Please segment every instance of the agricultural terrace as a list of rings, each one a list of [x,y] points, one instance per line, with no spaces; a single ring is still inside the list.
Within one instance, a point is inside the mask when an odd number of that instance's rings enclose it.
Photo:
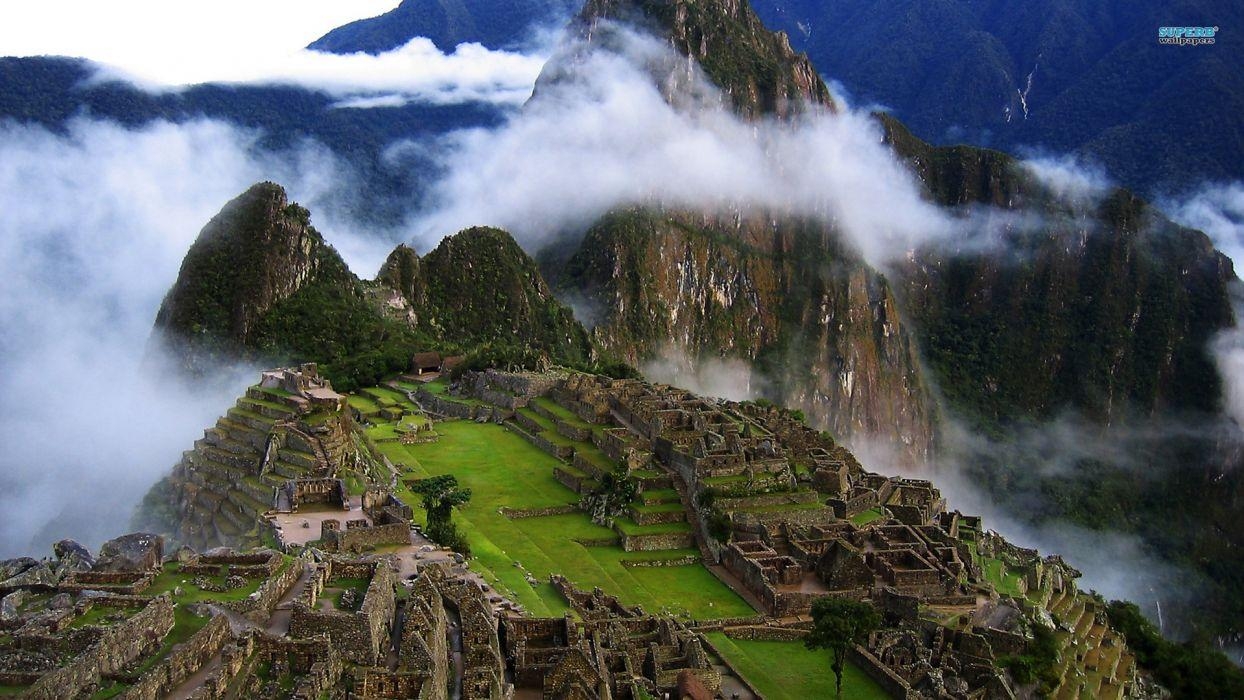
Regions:
[[[698,552],[694,549],[624,552],[617,532],[596,524],[582,511],[535,517],[508,518],[501,509],[524,510],[576,506],[579,496],[554,478],[554,469],[568,466],[500,425],[455,420],[436,423],[437,442],[409,445],[394,441],[378,441],[378,449],[403,471],[402,480],[452,474],[475,495],[453,518],[468,538],[472,551],[471,567],[500,590],[508,592],[534,616],[561,616],[569,607],[548,582],[549,574],[562,574],[581,589],[590,590],[595,587],[654,613],[665,611],[705,619],[754,615],[756,611],[698,562]],[[688,527],[685,523],[642,527],[627,520],[618,524],[627,531],[655,532]],[[422,500],[402,483],[398,495],[415,508],[417,522],[426,516],[419,507]],[[667,566],[643,566],[663,560],[685,560],[690,556],[696,563]],[[374,416],[371,435],[384,431],[386,420]],[[528,573],[540,583],[533,587],[526,579]]]

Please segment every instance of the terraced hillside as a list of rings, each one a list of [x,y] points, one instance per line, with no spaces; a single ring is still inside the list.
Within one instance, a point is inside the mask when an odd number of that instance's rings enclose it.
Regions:
[[[140,525],[169,534],[177,541],[198,548],[256,545],[263,537],[262,515],[280,506],[281,488],[291,480],[330,475],[356,451],[351,414],[342,407],[313,407],[303,398],[285,390],[254,385],[194,445],[193,449],[185,452],[171,474],[154,487],[145,499],[137,521]]]
[[[180,542],[246,544],[272,536],[288,553],[382,554],[399,577],[414,581],[432,564],[452,566],[454,579],[474,581],[494,614],[534,641],[506,652],[514,664],[534,663],[543,670],[514,678],[520,688],[552,681],[541,644],[562,650],[568,638],[547,631],[547,622],[605,615],[675,625],[663,634],[662,668],[691,670],[743,697],[816,697],[825,690],[824,673],[782,677],[767,669],[777,655],[822,672],[824,656],[802,650],[814,602],[827,596],[868,600],[885,622],[849,653],[848,686],[857,697],[985,696],[1134,697],[1152,687],[1105,613],[1105,601],[1076,589],[1077,572],[1060,559],[1011,545],[976,518],[951,510],[931,482],[870,473],[828,435],[808,428],[798,414],[768,404],[711,400],[671,387],[573,372],[420,371],[342,397],[306,368],[268,372],[191,450],[152,498],[165,498],[180,526],[170,531]],[[422,480],[451,475],[468,498],[453,508],[452,521],[460,538],[432,543]],[[364,595],[363,584],[343,573],[314,594],[344,606]],[[487,654],[479,667],[482,697],[495,697],[505,683]],[[381,628],[402,625],[400,614],[368,632],[369,646],[356,663],[374,663],[382,654]],[[346,668],[376,693],[402,672]],[[647,675],[659,689],[675,685],[672,669]]]

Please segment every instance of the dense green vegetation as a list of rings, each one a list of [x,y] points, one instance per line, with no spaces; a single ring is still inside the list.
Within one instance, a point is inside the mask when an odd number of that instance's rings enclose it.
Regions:
[[[1244,136],[1232,125],[1244,99],[1244,79],[1225,57],[1241,54],[1241,34],[1219,33],[1214,47],[1171,47],[1157,43],[1156,28],[1167,24],[1237,27],[1244,21],[1242,7],[1226,0],[1171,3],[1153,0],[1111,6],[1085,0],[973,2],[969,0],[851,0],[829,3],[812,0],[753,0],[752,5],[770,28],[787,32],[795,49],[806,51],[822,73],[842,82],[859,104],[883,104],[922,137],[940,143],[970,143],[1005,148],[1041,146],[1055,153],[1077,152],[1105,166],[1118,181],[1149,192],[1244,176]],[[1212,84],[1212,97],[1203,91]]]
[[[1054,631],[1042,625],[1031,625],[1032,638],[1023,654],[1002,657],[998,661],[998,665],[1008,670],[1019,685],[1035,684],[1042,695],[1048,695],[1058,688],[1060,680],[1058,671],[1059,651],[1060,646]]]
[[[470,545],[452,521],[452,514],[455,508],[461,508],[471,500],[472,489],[459,487],[456,477],[450,473],[421,479],[408,481],[408,486],[412,492],[420,496],[426,519],[426,532],[431,539],[459,553],[466,555],[470,554]]]
[[[1175,699],[1244,697],[1244,673],[1230,662],[1221,652],[1206,646],[1194,644],[1177,644],[1164,639],[1156,628],[1142,615],[1135,604],[1122,601],[1112,601],[1106,609],[1111,625],[1122,633],[1141,667],[1153,673],[1157,681],[1170,691]]]

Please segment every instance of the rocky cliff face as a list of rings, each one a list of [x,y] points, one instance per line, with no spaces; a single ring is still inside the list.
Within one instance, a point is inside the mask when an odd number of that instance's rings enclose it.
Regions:
[[[561,259],[545,268],[566,295],[586,298],[596,319],[595,337],[603,348],[639,365],[671,351],[693,364],[704,358],[736,358],[751,363],[764,385],[761,394],[803,410],[811,421],[846,440],[878,439],[898,447],[910,462],[927,458],[933,443],[933,412],[915,348],[884,278],[844,245],[835,230],[820,224],[765,212],[734,215],[639,208],[612,213],[591,227],[563,268]],[[651,31],[687,60],[672,66],[649,66],[667,99],[678,108],[703,109],[704,102],[688,98],[698,75],[721,88],[729,109],[745,118],[793,119],[808,109],[836,110],[833,98],[806,57],[791,50],[785,36],[767,31],[746,3],[729,0],[706,2],[630,0],[591,0],[578,19],[587,46],[615,50],[613,20]],[[562,56],[547,66],[540,83],[575,80],[576,62]]]
[[[560,285],[579,292],[600,315],[594,334],[600,345],[639,366],[671,351],[693,363],[708,358],[736,358],[749,362],[760,376],[762,394],[804,411],[810,421],[848,439],[880,438],[899,445],[910,460],[928,458],[933,436],[932,407],[922,380],[918,357],[886,280],[838,242],[839,238],[818,224],[792,221],[775,228],[757,219],[726,223],[709,216],[636,209],[612,213],[594,226],[567,265]]]
[[[689,0],[588,0],[580,14],[579,22],[583,36],[591,42],[608,35],[603,22],[619,21],[649,29],[670,43],[678,53],[691,59],[724,93],[738,113],[749,118],[768,116],[787,118],[802,112],[810,104],[833,110],[835,106],[832,96],[808,58],[792,49],[786,35],[767,30],[748,4],[740,0],[717,0],[709,3]],[[669,92],[676,91],[693,71],[691,62],[666,70],[660,80]]]

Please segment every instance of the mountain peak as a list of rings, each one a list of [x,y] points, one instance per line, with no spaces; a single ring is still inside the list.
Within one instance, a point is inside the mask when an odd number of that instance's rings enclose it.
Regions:
[[[168,340],[214,337],[222,342],[209,354],[228,353],[229,347],[247,345],[258,320],[275,305],[294,294],[317,274],[326,245],[318,232],[310,224],[310,214],[304,207],[290,202],[284,189],[274,182],[259,182],[225,205],[201,231],[184,260],[177,280],[163,301],[156,320],[156,331]],[[195,370],[208,357],[186,357],[189,368]]]
[[[737,112],[748,119],[772,115],[782,119],[795,116],[809,103],[832,111],[837,109],[834,99],[807,56],[794,51],[786,35],[769,31],[747,3],[736,0],[588,0],[579,16],[583,34],[589,42],[600,32],[603,22],[612,20],[643,27],[669,42],[679,54],[695,59],[710,80],[724,92]]]

